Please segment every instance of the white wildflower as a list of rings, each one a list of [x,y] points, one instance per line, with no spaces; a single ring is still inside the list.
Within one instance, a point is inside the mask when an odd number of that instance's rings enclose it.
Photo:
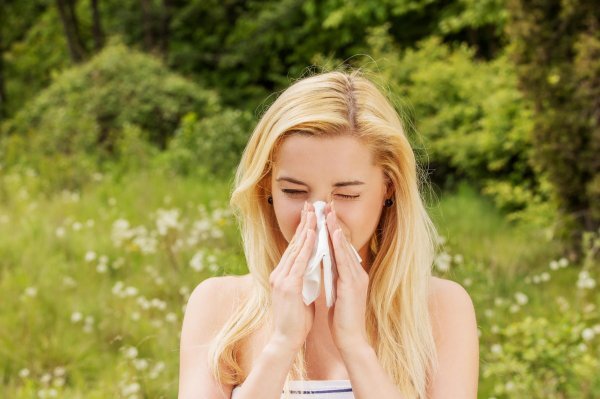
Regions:
[[[142,307],[142,309],[146,310],[150,308],[151,304],[145,297],[141,296],[137,298],[137,302],[140,307]]]
[[[577,287],[581,289],[593,289],[596,285],[596,281],[592,278],[587,270],[584,270],[580,271],[578,276]]]
[[[452,258],[448,253],[444,252],[442,252],[437,256],[435,260],[435,264],[438,270],[442,272],[446,272],[450,269],[450,265]]]
[[[130,296],[132,297],[137,295],[138,291],[138,290],[136,287],[132,286],[128,286],[125,290],[124,292],[125,296]]]
[[[115,246],[119,247],[126,241],[133,237],[133,233],[130,229],[130,225],[128,221],[124,219],[118,219],[112,224],[111,239]]]
[[[132,362],[134,363],[134,367],[138,370],[145,370],[148,366],[148,361],[145,359],[136,359]]]
[[[45,385],[46,385],[50,382],[52,378],[51,374],[47,373],[44,373],[40,378],[40,382]]]
[[[593,329],[591,328],[585,328],[582,332],[582,337],[585,341],[589,341],[593,339],[595,335],[595,333]]]
[[[85,261],[89,263],[90,262],[94,261],[96,258],[96,253],[93,251],[87,251],[85,255]]]
[[[157,378],[160,373],[165,369],[165,363],[161,361],[160,361],[156,363],[150,372],[149,375],[150,378],[153,379]]]
[[[195,270],[197,271],[201,271],[204,267],[203,262],[204,253],[200,251],[199,250],[192,258],[189,263],[190,267]]]
[[[27,287],[24,292],[25,297],[26,296],[33,297],[37,296],[37,292],[38,292],[37,288],[32,286],[33,287]]]
[[[133,359],[137,357],[138,356],[138,352],[137,348],[133,346],[129,346],[124,348],[124,355],[126,358]]]
[[[113,294],[114,294],[121,297],[124,296],[123,293],[123,289],[124,285],[122,281],[117,281],[113,287],[112,290]]]
[[[136,393],[140,391],[140,387],[139,383],[135,382],[122,387],[122,393],[124,396],[128,396]]]
[[[71,322],[73,323],[77,323],[83,319],[83,315],[80,312],[76,311],[71,314]]]
[[[60,226],[56,228],[55,233],[56,237],[61,238],[65,236],[66,231],[64,227]]]
[[[107,270],[107,265],[103,263],[101,263],[97,265],[96,269],[98,273],[105,273]]]
[[[516,300],[519,305],[524,305],[528,303],[528,299],[527,295],[521,292],[516,292],[515,295]]]
[[[170,312],[166,314],[165,318],[167,322],[174,323],[177,321],[177,317],[175,313],[171,312]]]
[[[178,209],[172,209],[168,210],[162,209],[157,209],[157,215],[156,224],[159,234],[163,236],[168,233],[169,229],[173,229],[177,230],[181,228],[179,217],[180,213]]]

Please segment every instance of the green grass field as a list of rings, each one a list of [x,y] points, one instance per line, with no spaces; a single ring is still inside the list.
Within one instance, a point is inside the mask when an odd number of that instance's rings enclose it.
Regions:
[[[229,182],[207,182],[150,172],[129,174],[118,180],[102,174],[82,191],[42,195],[39,179],[33,173],[0,175],[0,370],[2,398],[171,398],[177,395],[179,337],[185,302],[195,286],[210,275],[246,273],[239,235],[228,207]],[[436,262],[436,275],[459,282],[469,291],[476,307],[480,336],[480,398],[600,398],[599,362],[600,300],[595,285],[599,266],[591,261],[574,264],[559,257],[559,245],[548,239],[545,229],[511,225],[492,205],[466,185],[455,192],[442,194],[429,210],[446,242]],[[600,238],[590,237],[590,251],[599,250]]]

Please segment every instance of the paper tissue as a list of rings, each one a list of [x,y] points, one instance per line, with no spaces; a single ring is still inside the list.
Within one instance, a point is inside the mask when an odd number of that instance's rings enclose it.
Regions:
[[[333,244],[329,244],[329,238],[324,211],[326,203],[322,201],[315,201],[313,205],[316,217],[316,241],[303,278],[303,289],[302,291],[304,303],[308,305],[317,299],[320,293],[321,287],[321,269],[320,265],[322,264],[323,276],[327,308],[333,305],[335,296],[334,275],[337,279],[337,269],[335,263],[335,258],[332,252]],[[359,262],[363,262],[355,248],[351,245],[353,251]]]

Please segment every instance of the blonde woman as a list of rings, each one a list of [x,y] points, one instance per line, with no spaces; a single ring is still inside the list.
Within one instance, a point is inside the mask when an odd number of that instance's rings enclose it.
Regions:
[[[181,336],[179,398],[278,399],[282,397],[332,399],[476,398],[479,356],[476,317],[470,296],[459,284],[430,275],[437,241],[435,228],[427,214],[420,191],[423,179],[397,113],[378,87],[358,71],[324,73],[299,80],[282,93],[261,118],[249,140],[237,170],[231,203],[240,224],[249,274],[209,278],[198,285],[188,301]],[[314,302],[307,305],[303,299],[303,277],[316,244],[315,201],[325,201],[326,228],[337,273],[334,305],[328,308],[323,290]],[[353,254],[355,249],[363,262]]]

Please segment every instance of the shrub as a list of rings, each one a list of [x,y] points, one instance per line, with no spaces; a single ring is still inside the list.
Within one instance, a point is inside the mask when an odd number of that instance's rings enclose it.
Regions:
[[[444,186],[451,187],[459,180],[469,180],[485,193],[495,198],[497,205],[509,212],[518,212],[528,207],[549,202],[549,192],[540,182],[540,177],[531,164],[532,141],[531,132],[533,127],[530,107],[518,90],[516,74],[507,57],[503,55],[489,62],[476,60],[473,49],[466,46],[452,46],[442,43],[440,38],[433,36],[418,43],[415,49],[399,50],[391,41],[387,33],[388,26],[372,29],[369,41],[375,58],[380,61],[376,73],[383,78],[392,96],[402,100],[397,106],[404,117],[410,139],[422,163],[429,163],[433,181]],[[552,211],[543,213],[552,215]]]
[[[218,112],[220,107],[217,95],[171,72],[156,59],[148,55],[129,49],[124,45],[114,41],[88,62],[67,70],[60,74],[52,84],[26,105],[4,126],[7,133],[1,147],[6,167],[19,163],[27,163],[42,174],[49,171],[43,170],[46,166],[56,169],[56,159],[70,169],[51,171],[59,175],[73,173],[83,165],[116,158],[121,151],[116,147],[122,144],[124,134],[130,129],[136,129],[140,138],[159,148],[164,148],[177,127],[182,116],[189,112],[193,112],[202,117]],[[66,180],[58,184],[71,185]]]
[[[175,135],[168,145],[168,150],[163,154],[162,159],[170,168],[183,175],[198,174],[207,177],[213,177],[226,178],[231,177],[237,164],[248,139],[253,121],[252,115],[248,112],[228,109],[223,112],[200,120],[197,114],[189,113],[182,120],[180,126],[177,130]]]

